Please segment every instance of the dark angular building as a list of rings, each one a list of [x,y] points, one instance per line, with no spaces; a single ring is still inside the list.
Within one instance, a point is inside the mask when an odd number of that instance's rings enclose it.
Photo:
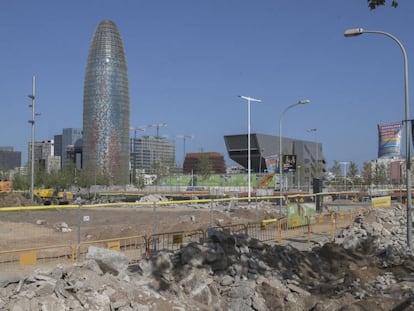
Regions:
[[[308,183],[319,174],[320,175],[325,169],[326,162],[323,153],[321,143],[289,138],[287,137],[282,137],[282,150],[284,155],[296,155],[296,177],[299,177],[301,184]],[[275,136],[256,133],[251,133],[250,138],[251,169],[253,173],[262,173],[267,171],[266,158],[276,155],[277,157],[280,153],[279,146],[279,136]],[[230,159],[247,169],[248,165],[248,134],[239,134],[237,135],[228,135],[224,136],[225,145]],[[315,171],[317,167],[321,171]]]
[[[109,20],[103,20],[96,29],[89,50],[84,85],[83,112],[83,162],[84,168],[94,175],[110,175],[113,184],[122,185],[129,183],[129,143],[130,109],[129,86],[125,53],[121,37],[116,24]]]

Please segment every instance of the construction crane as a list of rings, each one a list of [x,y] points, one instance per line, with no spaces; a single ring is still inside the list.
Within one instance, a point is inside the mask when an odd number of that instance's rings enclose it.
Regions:
[[[185,157],[186,153],[186,139],[193,139],[194,137],[194,135],[185,134],[181,134],[176,136],[178,137],[176,138],[182,138],[183,140],[183,157]]]
[[[146,131],[144,130],[148,127],[147,126],[143,126],[141,127],[130,127],[130,130],[133,131],[134,131],[134,139],[138,138],[137,137],[137,131]]]
[[[159,130],[161,127],[165,127],[168,125],[165,123],[160,123],[156,124],[152,124],[145,126],[148,128],[155,128],[157,129],[157,133],[156,137],[159,138]]]

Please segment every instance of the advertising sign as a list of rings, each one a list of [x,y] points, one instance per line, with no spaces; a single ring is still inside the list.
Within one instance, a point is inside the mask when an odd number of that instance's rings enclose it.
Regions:
[[[296,155],[283,155],[283,172],[296,172]]]
[[[272,156],[265,157],[265,161],[268,174],[269,173],[275,173],[279,171],[279,163],[278,159],[279,159],[278,155],[270,155]]]
[[[401,144],[402,126],[402,122],[397,122],[399,123],[378,124],[378,137],[379,141],[378,150],[378,158],[385,157],[389,157],[396,156],[400,155]]]

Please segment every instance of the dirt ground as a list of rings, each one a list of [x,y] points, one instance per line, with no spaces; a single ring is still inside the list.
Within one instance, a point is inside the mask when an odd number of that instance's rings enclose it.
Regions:
[[[274,217],[271,211],[252,208],[229,208],[229,204],[217,205],[212,210],[210,204],[200,205],[180,206],[175,205],[151,207],[110,207],[88,208],[63,208],[55,209],[5,212],[0,210],[0,233],[2,237],[0,241],[0,248],[4,250],[46,246],[51,245],[77,243],[80,235],[80,241],[98,240],[168,232],[187,231],[207,228],[212,224],[219,226],[231,224],[252,222],[258,219]],[[2,206],[9,206],[10,202],[20,202],[24,205],[29,205],[22,199],[14,196],[6,200],[2,200]]]

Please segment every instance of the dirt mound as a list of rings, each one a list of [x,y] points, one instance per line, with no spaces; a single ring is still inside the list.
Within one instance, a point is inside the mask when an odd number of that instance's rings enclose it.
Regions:
[[[37,205],[26,196],[24,194],[20,193],[13,192],[13,193],[4,194],[0,195],[0,207],[7,207],[26,206],[30,206]]]

